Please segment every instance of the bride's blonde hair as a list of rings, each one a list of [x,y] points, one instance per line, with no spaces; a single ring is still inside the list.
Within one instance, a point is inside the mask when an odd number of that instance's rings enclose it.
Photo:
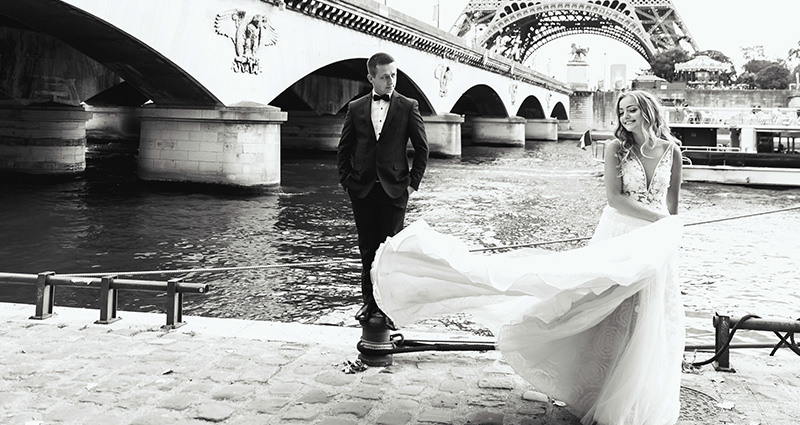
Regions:
[[[620,103],[626,97],[632,97],[638,106],[643,119],[642,127],[644,132],[645,141],[640,148],[640,152],[644,155],[644,147],[653,148],[657,140],[671,142],[681,146],[680,141],[672,135],[667,123],[662,114],[661,109],[661,103],[655,96],[648,92],[639,90],[633,90],[621,93],[618,97],[616,102],[617,124],[614,133],[615,137],[622,142],[617,156],[621,162],[630,156],[632,150],[635,145],[633,134],[624,128],[621,123]]]

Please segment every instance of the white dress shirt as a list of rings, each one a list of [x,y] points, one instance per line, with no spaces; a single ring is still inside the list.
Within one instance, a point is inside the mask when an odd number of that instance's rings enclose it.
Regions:
[[[389,101],[379,100],[373,100],[372,97],[376,94],[374,90],[371,95],[371,117],[374,128],[376,139],[379,139],[386,118],[390,103]],[[391,96],[391,92],[389,95]]]

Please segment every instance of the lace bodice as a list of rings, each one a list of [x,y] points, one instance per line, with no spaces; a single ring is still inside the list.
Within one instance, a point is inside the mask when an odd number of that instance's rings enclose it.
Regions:
[[[622,177],[622,193],[628,197],[653,210],[667,212],[666,202],[668,189],[670,185],[674,146],[670,145],[665,151],[656,166],[648,188],[645,170],[639,158],[632,153],[620,163],[620,170]]]

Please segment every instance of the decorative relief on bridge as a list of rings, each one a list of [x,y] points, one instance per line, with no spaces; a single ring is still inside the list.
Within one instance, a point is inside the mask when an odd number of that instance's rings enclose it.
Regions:
[[[50,103],[50,102],[68,105],[77,106],[80,104],[80,98],[75,86],[75,79],[68,79],[52,76],[45,76],[33,75],[32,92],[28,99],[24,100],[30,103]]]
[[[449,66],[443,64],[439,64],[434,72],[435,79],[439,80],[439,97],[446,97],[448,89],[447,87],[449,83],[452,78],[452,71]]]
[[[238,73],[246,73],[257,74],[261,73],[260,61],[256,56],[261,47],[276,45],[278,38],[278,34],[271,24],[268,16],[259,14],[252,15],[244,11],[237,9],[218,14],[215,19],[215,32],[231,39],[235,47],[236,56],[233,61],[232,70]]]
[[[516,83],[512,83],[509,87],[509,91],[511,99],[511,104],[514,105],[516,101],[516,97],[518,90],[518,84]]]

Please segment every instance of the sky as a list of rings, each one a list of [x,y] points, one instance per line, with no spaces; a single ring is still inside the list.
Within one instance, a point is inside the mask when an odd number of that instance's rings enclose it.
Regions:
[[[730,57],[739,72],[744,62],[740,48],[763,44],[767,59],[785,59],[790,49],[799,47],[800,37],[800,0],[672,0],[678,13],[694,39],[700,50],[718,50]],[[590,48],[585,60],[590,64],[590,85],[594,86],[600,80],[610,81],[610,64],[624,64],[627,72],[626,77],[628,81],[644,68],[648,68],[647,62],[630,48],[607,37],[587,35],[574,35],[560,38],[543,46],[535,52],[530,67],[561,80],[566,81],[566,64],[570,59],[571,43]],[[440,3],[439,27],[448,32],[469,0],[374,0],[432,25],[436,26],[433,9],[435,4]]]

